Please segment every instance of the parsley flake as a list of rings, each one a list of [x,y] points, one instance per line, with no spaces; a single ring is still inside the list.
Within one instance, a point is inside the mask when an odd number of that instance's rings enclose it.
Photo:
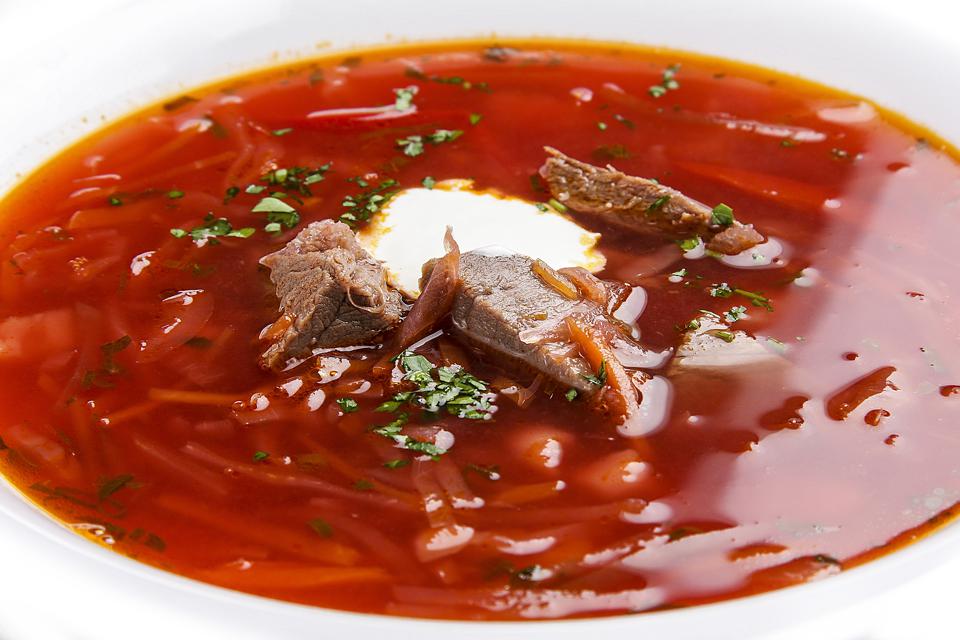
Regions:
[[[252,459],[257,462],[265,460],[269,457],[270,454],[264,451],[258,451],[253,454]]]
[[[660,84],[650,86],[648,90],[649,94],[655,98],[660,98],[669,91],[679,89],[679,83],[675,80],[676,75],[680,68],[680,64],[671,64],[662,72],[662,79]]]
[[[350,413],[355,412],[359,409],[358,404],[355,399],[349,398],[340,398],[336,400],[336,401],[340,408],[343,413]]]
[[[252,228],[234,229],[229,221],[225,218],[216,218],[212,213],[208,213],[205,217],[202,225],[195,227],[189,231],[178,228],[170,228],[170,234],[177,238],[190,237],[197,246],[203,246],[209,242],[215,245],[217,237],[227,237],[248,238],[256,231]]]
[[[725,226],[729,226],[735,221],[733,209],[724,203],[720,203],[713,208],[711,218],[711,223],[716,225]]]
[[[413,100],[419,89],[414,85],[393,90],[396,96],[394,107],[397,111],[405,111],[410,110],[413,106]]]
[[[596,375],[583,375],[582,377],[592,384],[598,386],[602,386],[606,384],[607,376],[605,360],[602,358],[599,369]]]

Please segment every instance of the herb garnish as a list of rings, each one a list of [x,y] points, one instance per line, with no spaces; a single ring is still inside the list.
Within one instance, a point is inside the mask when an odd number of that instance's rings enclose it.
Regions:
[[[250,210],[255,213],[266,213],[267,224],[264,226],[264,230],[270,233],[277,233],[281,231],[282,227],[292,228],[299,224],[300,216],[296,209],[290,205],[276,197],[272,196],[262,198],[254,207]]]
[[[390,469],[395,469],[403,467],[409,465],[410,461],[406,459],[395,459],[387,462],[383,463],[383,466]]]
[[[605,359],[602,358],[599,369],[596,375],[583,375],[582,377],[592,384],[599,386],[605,385],[607,379],[607,375]]]
[[[432,133],[425,136],[417,135],[413,135],[402,138],[396,140],[396,146],[400,148],[405,156],[414,157],[421,155],[424,151],[424,143],[428,142],[435,145],[455,140],[463,134],[463,130],[437,129]]]
[[[256,231],[252,228],[248,227],[235,230],[226,218],[215,218],[213,213],[208,213],[204,218],[204,223],[188,231],[178,228],[172,228],[169,233],[178,239],[189,235],[197,246],[201,247],[209,242],[213,245],[217,243],[216,237],[227,237],[248,238]]]
[[[501,477],[498,465],[479,465],[471,463],[466,465],[466,470],[473,471],[484,476],[491,481],[498,481]]]
[[[440,456],[445,454],[447,450],[429,442],[418,440],[402,433],[403,426],[409,421],[409,417],[407,413],[399,413],[398,417],[386,425],[373,428],[373,432],[386,438],[391,439],[396,443],[398,447],[411,451],[421,453],[429,456],[435,460]]]
[[[671,90],[675,90],[679,88],[679,83],[675,80],[676,75],[680,68],[680,64],[671,64],[662,72],[662,79],[660,84],[650,86],[648,91],[652,97],[657,98],[661,97]]]
[[[484,115],[477,113],[471,113],[469,116],[469,121],[471,125],[477,125],[482,119]]]
[[[342,206],[348,209],[338,219],[352,227],[358,223],[367,220],[376,213],[399,191],[395,188],[400,185],[396,180],[390,179],[385,180],[375,187],[369,188],[369,183],[361,177],[347,179],[365,190],[356,196],[347,196],[342,202]]]
[[[277,129],[270,132],[274,136],[281,137],[286,135],[292,132],[294,128],[287,127],[289,128],[285,128]]]
[[[333,535],[333,528],[328,522],[321,518],[316,518],[311,520],[307,524],[311,530],[321,537],[328,538]]]
[[[407,87],[393,90],[396,96],[394,108],[399,111],[407,111],[413,107],[413,99],[419,89],[416,85],[412,85]]]
[[[270,455],[269,453],[261,450],[258,450],[253,454],[252,459],[256,462],[265,461]]]
[[[671,198],[670,194],[659,197],[647,207],[647,212],[652,213],[660,210],[668,203]]]
[[[357,479],[353,484],[353,488],[359,491],[368,491],[374,488],[373,483],[368,480],[364,479]]]
[[[636,126],[634,122],[619,114],[614,114],[613,119],[630,129],[635,129]]]
[[[746,306],[739,305],[731,308],[730,310],[723,313],[723,317],[728,323],[732,324],[740,320],[748,317]]]
[[[133,486],[134,475],[129,474],[124,474],[109,478],[102,479],[99,485],[97,495],[98,499],[102,502],[106,500],[115,493],[128,486]]]
[[[429,81],[441,84],[459,85],[465,90],[475,89],[486,92],[491,92],[488,83],[484,82],[472,82],[460,76],[445,76],[433,75],[429,76],[421,71],[413,67],[408,67],[405,71],[405,75],[421,80]]]
[[[570,402],[574,401],[578,397],[578,393],[576,389],[570,388],[564,395],[567,401]]]
[[[759,293],[748,291],[740,288],[732,287],[725,282],[718,284],[713,284],[708,288],[708,292],[711,297],[724,298],[728,298],[735,294],[747,298],[753,306],[761,307],[769,311],[773,311],[772,303],[769,298]]]
[[[425,176],[422,181],[422,186],[427,189],[433,189],[437,181],[431,176]]]
[[[700,237],[693,237],[678,241],[678,244],[682,251],[686,252],[691,251],[697,248],[701,243]]]
[[[724,203],[720,203],[713,208],[711,216],[711,223],[716,225],[725,226],[729,226],[735,221],[733,209]]]
[[[108,200],[109,205],[114,206],[121,206],[124,204],[121,198],[116,196],[111,196]]]
[[[185,195],[183,191],[175,189],[167,192],[167,197],[170,199],[180,199]]]
[[[458,365],[437,367],[424,356],[407,351],[396,357],[397,365],[403,373],[402,379],[413,384],[415,388],[395,394],[392,398],[375,409],[380,412],[395,412],[405,405],[415,406],[430,414],[437,414],[444,406],[449,414],[465,419],[490,419],[496,410],[494,402],[496,394],[489,391],[488,384],[465,371]]]
[[[718,298],[727,298],[733,295],[733,289],[725,282],[718,284],[713,284],[708,290],[710,296]]]
[[[133,340],[127,334],[116,340],[100,345],[101,363],[99,368],[94,371],[87,371],[82,378],[81,386],[86,389],[95,386],[101,388],[110,388],[114,386],[110,378],[122,373],[123,369],[115,360],[115,356],[129,346]]]
[[[358,411],[358,404],[355,399],[349,398],[340,398],[336,400],[336,401],[340,408],[343,413],[350,413]]]
[[[602,145],[593,150],[593,156],[598,159],[603,160],[622,159],[629,158],[631,155],[627,147],[622,144],[614,144],[612,145]]]

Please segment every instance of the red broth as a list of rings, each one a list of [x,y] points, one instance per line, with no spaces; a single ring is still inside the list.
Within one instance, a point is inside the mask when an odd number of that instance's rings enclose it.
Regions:
[[[531,619],[635,612],[728,599],[830,576],[915,539],[948,520],[958,498],[958,316],[951,300],[960,292],[953,242],[960,197],[960,171],[954,151],[917,126],[854,97],[758,68],[683,54],[579,43],[521,42],[498,48],[472,43],[363,52],[240,76],[143,110],[81,141],[36,171],[0,204],[0,393],[3,472],[22,492],[76,531],[130,557],[175,573],[246,592],[324,607],[408,616],[479,619]],[[626,440],[578,403],[540,393],[523,410],[501,395],[493,421],[449,417],[419,426],[426,434],[441,428],[455,435],[455,446],[438,460],[418,460],[369,430],[391,418],[372,410],[384,399],[382,385],[362,382],[378,351],[329,352],[279,376],[258,368],[258,332],[276,318],[277,300],[258,258],[284,245],[297,229],[271,236],[245,187],[273,168],[332,166],[298,207],[304,222],[340,216],[344,198],[361,190],[354,177],[418,187],[423,179],[473,178],[478,186],[537,201],[547,198],[534,179],[546,144],[583,159],[660,180],[707,203],[723,202],[784,245],[783,263],[767,269],[733,268],[713,259],[685,260],[675,245],[596,225],[608,263],[603,276],[645,287],[649,300],[636,328],[649,348],[676,347],[681,328],[702,309],[721,313],[742,304],[749,315],[736,323],[781,353],[778,366],[673,376],[671,409],[665,425],[646,439]],[[200,247],[169,230],[196,227],[208,212],[257,233]],[[362,112],[310,113],[391,105],[397,88],[419,86],[414,115],[369,120]],[[460,129],[464,135],[413,158],[400,154],[395,140],[439,128]],[[739,295],[712,298],[709,288],[722,282],[770,297],[772,312]],[[467,354],[469,370],[487,381],[509,374]],[[656,98],[649,89],[676,63],[678,87]],[[420,351],[435,362],[457,347],[443,337]],[[555,467],[545,463],[544,447],[563,453]],[[355,399],[359,410],[344,413],[340,398]]]

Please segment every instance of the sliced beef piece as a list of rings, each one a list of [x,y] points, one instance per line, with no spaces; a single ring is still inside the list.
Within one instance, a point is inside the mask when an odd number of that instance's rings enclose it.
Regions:
[[[565,319],[575,313],[598,313],[595,303],[571,298],[543,281],[531,268],[535,261],[527,256],[481,250],[466,252],[460,258],[461,285],[451,308],[451,325],[457,337],[482,351],[510,364],[520,365],[533,372],[541,373],[562,389],[575,389],[584,396],[591,396],[599,388],[587,378],[595,373],[566,334]],[[571,290],[576,291],[575,285],[552,269],[551,274]],[[430,278],[430,263],[425,268],[424,281]]]
[[[540,170],[553,197],[576,212],[599,216],[613,224],[648,234],[665,236],[676,240],[699,236],[707,243],[707,248],[718,253],[734,255],[763,242],[765,238],[751,226],[735,221],[729,225],[713,223],[713,209],[675,190],[651,180],[625,174],[611,167],[603,168],[575,160],[554,149],[547,147],[548,158]]]
[[[264,332],[271,343],[262,356],[262,365],[272,368],[281,367],[291,359],[307,357],[314,348],[350,346],[368,343],[382,333],[398,323],[404,310],[399,293],[388,287],[383,268],[358,242],[352,230],[343,223],[329,221],[311,223],[283,248],[262,258],[260,263],[268,267],[280,301],[281,318]]]

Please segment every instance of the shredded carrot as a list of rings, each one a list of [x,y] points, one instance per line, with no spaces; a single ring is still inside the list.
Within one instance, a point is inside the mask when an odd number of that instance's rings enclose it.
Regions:
[[[588,319],[579,316],[571,315],[565,319],[570,335],[594,370],[599,372],[602,366],[606,375],[606,383],[600,391],[600,399],[606,406],[605,408],[615,415],[625,416],[633,409],[637,402],[631,379],[597,328],[592,325]],[[606,393],[608,387],[614,393]]]
[[[568,280],[560,275],[539,258],[531,263],[531,271],[541,279],[546,284],[568,299],[572,300],[576,300],[580,299],[580,295],[576,287]]]
[[[304,566],[294,563],[254,561],[244,568],[234,563],[217,569],[199,571],[198,576],[203,580],[224,586],[247,590],[300,590],[339,584],[378,583],[389,581],[391,576],[382,569],[374,567],[353,567],[349,568],[317,566]]]
[[[236,394],[190,391],[171,389],[151,388],[148,392],[148,399],[158,402],[219,406],[228,407],[239,400]]]
[[[107,416],[110,426],[115,426],[125,421],[133,419],[149,413],[159,405],[159,402],[148,400],[108,414]]]
[[[557,496],[559,491],[562,486],[557,480],[547,482],[523,485],[519,485],[503,491],[495,496],[491,501],[494,503],[504,503],[512,505],[519,505],[551,498]]]
[[[208,502],[195,500],[172,494],[162,494],[154,499],[153,504],[160,508],[211,528],[285,554],[293,554],[301,557],[343,566],[353,565],[360,556],[353,548],[331,540],[323,539],[310,532],[306,525],[301,533],[263,521],[251,522],[250,514],[246,514],[242,517],[213,508]]]

